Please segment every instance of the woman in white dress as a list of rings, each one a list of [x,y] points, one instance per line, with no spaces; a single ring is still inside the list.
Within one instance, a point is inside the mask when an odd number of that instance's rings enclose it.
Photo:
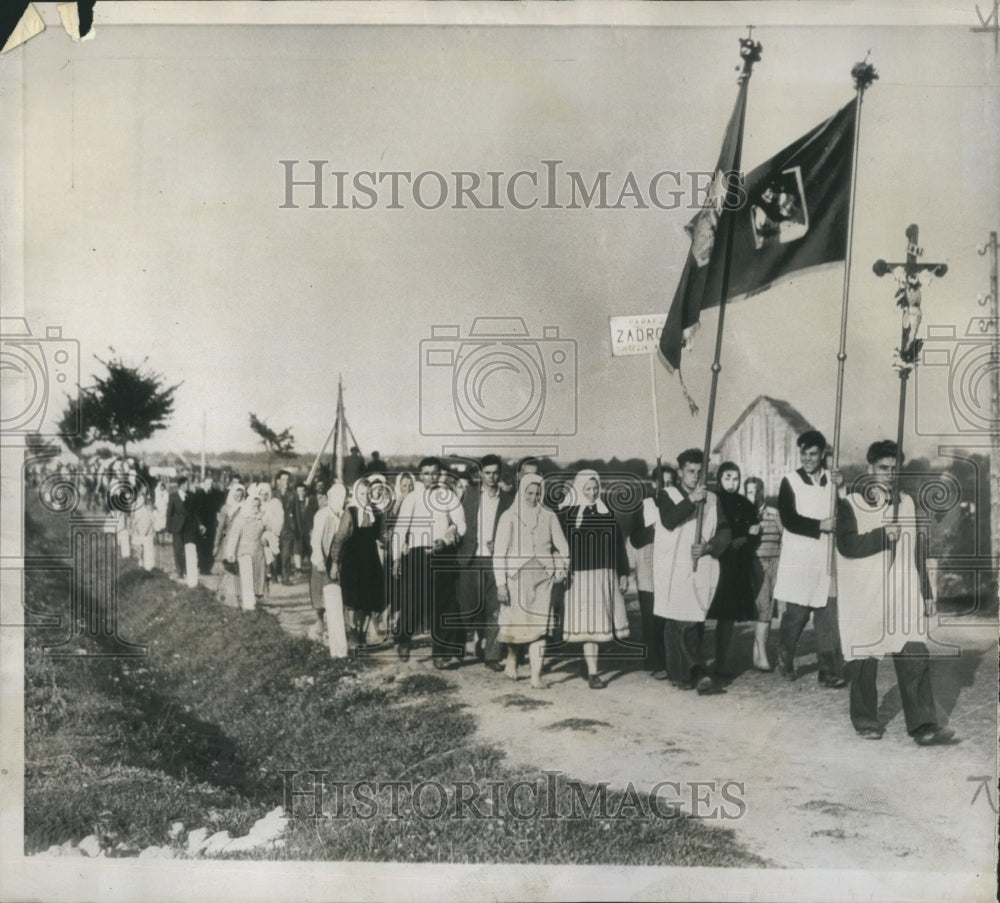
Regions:
[[[498,641],[508,645],[505,673],[510,679],[517,680],[518,646],[527,644],[532,688],[543,689],[548,686],[540,681],[545,638],[554,627],[551,605],[552,588],[556,582],[566,578],[569,547],[555,513],[542,505],[543,478],[536,474],[527,474],[521,478],[515,503],[500,516],[495,536],[493,560],[498,600],[500,604]]]

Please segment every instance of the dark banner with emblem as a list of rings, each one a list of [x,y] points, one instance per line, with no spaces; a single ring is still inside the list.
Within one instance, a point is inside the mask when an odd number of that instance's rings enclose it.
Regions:
[[[853,100],[840,111],[748,174],[741,192],[728,181],[720,191],[714,183],[705,206],[687,227],[692,236],[692,245],[661,336],[660,353],[671,370],[680,368],[681,350],[700,317],[701,309],[720,304],[726,249],[725,230],[732,229],[728,300],[737,300],[761,292],[780,279],[809,268],[844,260],[846,255],[855,105]],[[726,171],[723,158],[735,139],[733,115],[717,169],[716,181]],[[741,194],[738,206],[732,202],[736,193]]]

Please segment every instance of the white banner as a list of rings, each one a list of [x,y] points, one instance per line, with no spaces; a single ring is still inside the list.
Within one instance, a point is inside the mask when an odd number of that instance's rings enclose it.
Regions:
[[[620,356],[657,353],[661,333],[666,320],[666,314],[649,314],[645,315],[622,316],[610,318],[612,356]]]

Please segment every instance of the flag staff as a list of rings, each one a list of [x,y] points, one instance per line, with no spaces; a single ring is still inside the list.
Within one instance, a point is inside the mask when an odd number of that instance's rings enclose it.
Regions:
[[[837,470],[839,466],[844,377],[845,371],[849,294],[852,259],[852,251],[861,112],[864,92],[878,77],[877,71],[866,55],[865,60],[852,66],[851,74],[856,90],[852,162],[848,206],[848,229],[845,256],[845,266],[842,293],[842,305],[839,341],[832,453],[832,469]],[[831,479],[830,517],[836,515],[837,487]],[[834,566],[835,543],[830,541],[828,553],[828,573],[832,575]]]
[[[653,411],[653,423],[655,438],[655,444],[657,475],[657,489],[663,489],[662,456],[658,410],[658,401],[656,385],[656,369],[655,352],[648,355],[650,366],[650,377]]]
[[[721,370],[721,352],[726,303],[729,287],[733,239],[732,214],[727,203],[720,213],[720,224],[726,222],[725,250],[721,286],[721,291],[710,392],[704,447],[704,459],[702,467],[702,479],[707,482],[719,374]],[[743,68],[736,82],[742,90],[752,74],[753,64],[761,59],[762,45],[751,38],[753,26],[749,26],[748,37],[740,39],[740,55],[743,61]],[[728,203],[728,192],[731,178],[739,178],[745,118],[745,102],[741,110],[731,173],[716,173],[716,179],[725,179],[725,186],[712,185],[717,193],[721,188]],[[695,544],[700,545],[702,541],[705,502],[698,502]],[[693,570],[697,571],[698,561],[696,557],[693,563]]]

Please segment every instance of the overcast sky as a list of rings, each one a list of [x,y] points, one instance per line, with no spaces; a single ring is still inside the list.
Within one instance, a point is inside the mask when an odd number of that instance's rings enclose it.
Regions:
[[[447,379],[420,373],[421,345],[435,326],[458,326],[464,337],[476,316],[522,317],[541,354],[560,349],[577,360],[575,424],[572,370],[545,369],[541,425],[570,434],[537,442],[558,447],[558,458],[654,456],[648,360],[610,357],[609,316],[666,313],[687,252],[688,209],[545,209],[545,160],[560,160],[559,203],[569,204],[568,170],[579,171],[588,185],[606,169],[612,204],[630,171],[645,195],[656,172],[712,169],[733,103],[741,21],[728,28],[215,27],[106,27],[80,46],[53,28],[22,47],[25,84],[25,304],[35,334],[56,323],[80,343],[84,382],[109,347],[182,383],[172,424],[146,447],[197,450],[206,411],[208,450],[254,448],[247,412],[294,432],[299,450],[317,450],[333,422],[338,372],[343,374],[348,417],[363,451],[429,453],[448,443],[484,447],[533,442],[465,424],[465,438],[421,435],[459,422]],[[759,28],[764,53],[750,84],[743,166],[753,167],[836,111],[854,95],[849,70],[869,50],[881,76],[866,96],[862,117],[844,425],[844,457],[855,461],[872,439],[895,434],[898,382],[890,365],[900,326],[892,279],[872,275],[875,258],[901,259],[906,225],[918,222],[926,259],[946,260],[951,271],[924,290],[924,324],[955,327],[962,336],[988,287],[988,258],[977,256],[1000,210],[997,71],[991,39],[955,28]],[[728,308],[715,437],[760,393],[785,399],[831,435],[843,266],[833,267]],[[325,172],[392,171],[444,173],[450,196],[440,210],[421,209],[405,181],[393,210],[386,182],[373,209],[310,209],[311,188],[294,189],[299,209],[283,209],[285,160],[299,160],[296,177],[309,176],[313,159],[326,160]],[[716,317],[710,311],[683,371],[703,414],[691,417],[675,379],[657,366],[661,435],[666,458],[703,441]],[[956,432],[946,404],[951,366],[923,367],[908,416],[910,454],[928,453]],[[538,190],[522,177],[514,196],[540,199],[532,210],[516,210],[502,193],[503,209],[452,209],[456,170],[499,174],[501,192],[519,169],[538,173]],[[485,408],[509,414],[520,383],[507,370],[484,375]],[[422,184],[425,204],[437,199],[433,177]],[[328,174],[324,201],[334,203],[336,183]],[[545,338],[545,328],[556,327],[564,346]],[[430,350],[445,351],[462,343],[444,339]]]

